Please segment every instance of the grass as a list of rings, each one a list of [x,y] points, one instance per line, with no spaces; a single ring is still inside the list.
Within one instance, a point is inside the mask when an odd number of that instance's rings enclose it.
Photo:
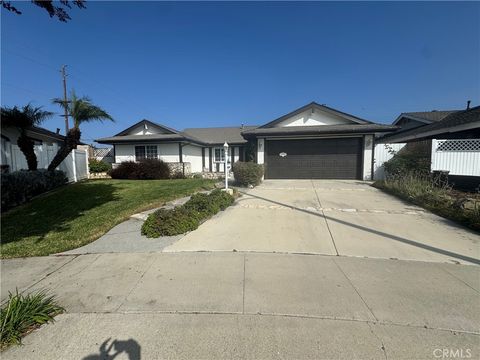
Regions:
[[[57,304],[53,296],[48,296],[46,292],[42,291],[25,295],[19,294],[18,291],[14,294],[10,293],[8,303],[0,310],[0,348],[3,349],[8,346],[14,344],[19,344],[23,336],[32,330],[52,320],[54,316],[65,311],[62,307]]]
[[[413,174],[407,174],[390,179],[375,182],[373,186],[429,210],[438,215],[454,221],[477,231],[480,231],[480,196],[451,190],[448,186],[435,186],[431,179]],[[465,207],[467,203],[471,206]]]
[[[2,215],[1,222],[1,239],[0,252],[2,258],[42,256],[65,251],[82,246],[95,240],[104,234],[116,225],[128,219],[132,214],[160,206],[170,200],[188,195],[202,189],[208,189],[213,187],[214,182],[210,180],[196,179],[180,179],[178,180],[93,180],[70,185],[36,198],[31,202]]]

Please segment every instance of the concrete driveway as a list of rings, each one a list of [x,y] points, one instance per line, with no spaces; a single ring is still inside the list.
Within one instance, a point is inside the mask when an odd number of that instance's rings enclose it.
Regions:
[[[236,205],[203,224],[199,228],[164,249],[165,252],[189,251],[244,251],[321,254],[379,258],[480,264],[480,236],[475,233],[413,205],[409,204],[372,187],[366,182],[354,181],[304,180],[267,180],[260,186],[245,192]]]

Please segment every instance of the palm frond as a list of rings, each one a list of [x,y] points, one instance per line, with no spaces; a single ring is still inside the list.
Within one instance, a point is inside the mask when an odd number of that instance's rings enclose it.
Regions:
[[[52,116],[54,113],[47,111],[42,110],[42,107],[35,107],[30,104],[28,104],[20,108],[14,106],[13,108],[9,107],[1,107],[1,120],[2,126],[11,126],[16,127],[21,129],[25,129],[32,126],[36,126],[40,125],[43,121]]]

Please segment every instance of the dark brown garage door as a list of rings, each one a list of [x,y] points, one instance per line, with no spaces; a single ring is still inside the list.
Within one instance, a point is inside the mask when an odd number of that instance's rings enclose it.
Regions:
[[[265,177],[268,179],[360,179],[362,168],[362,138],[338,138],[334,139],[296,140],[266,140],[266,152]]]

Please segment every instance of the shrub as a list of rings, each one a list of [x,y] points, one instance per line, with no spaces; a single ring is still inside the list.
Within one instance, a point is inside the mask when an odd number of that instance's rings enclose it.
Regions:
[[[158,210],[149,216],[142,226],[142,234],[148,237],[171,236],[185,233],[197,229],[200,223],[200,219],[195,212],[181,206],[176,208],[168,210],[166,209],[162,209]]]
[[[429,175],[420,176],[411,172],[403,175],[389,178],[383,181],[377,181],[374,186],[427,209],[439,215],[453,220],[470,227],[476,230],[480,230],[480,204],[477,199],[471,209],[463,207],[457,198],[459,192],[452,192],[448,186],[437,186],[435,180]]]
[[[21,342],[21,337],[33,329],[43,324],[53,320],[54,316],[65,311],[62,307],[57,304],[53,296],[49,296],[43,291],[26,295],[19,294],[17,290],[16,294],[9,293],[8,303],[0,310],[0,343],[1,349],[12,344],[17,344]]]
[[[384,163],[384,167],[387,177],[391,177],[402,176],[409,173],[414,173],[420,176],[428,175],[430,172],[430,158],[421,153],[405,152],[403,153],[401,152],[396,154],[388,161]]]
[[[149,216],[142,226],[142,234],[151,237],[170,236],[182,234],[196,229],[203,222],[220,211],[225,209],[234,202],[234,197],[223,191],[217,189],[208,194],[194,194],[186,204],[169,210],[163,209],[158,210]]]
[[[2,211],[29,201],[32,197],[48,191],[65,184],[69,181],[68,180],[64,172],[56,170],[54,171],[49,171],[44,169],[33,171],[27,171],[23,170],[1,175],[1,197]]]
[[[221,210],[219,205],[216,201],[212,201],[212,197],[206,194],[202,193],[198,193],[193,195],[190,199],[183,207],[189,211],[195,212],[198,216],[206,218],[207,217],[212,216],[217,213]]]
[[[110,176],[115,179],[166,179],[170,178],[170,169],[167,163],[157,159],[145,159],[138,162],[122,162],[119,166],[115,168],[110,171]]]
[[[260,184],[264,173],[263,166],[252,162],[235,162],[233,166],[233,171],[235,180],[239,185],[246,186],[252,185],[255,186]]]
[[[89,171],[92,173],[97,173],[108,172],[111,168],[111,164],[107,163],[103,161],[98,160],[94,158],[90,158],[89,161]]]

